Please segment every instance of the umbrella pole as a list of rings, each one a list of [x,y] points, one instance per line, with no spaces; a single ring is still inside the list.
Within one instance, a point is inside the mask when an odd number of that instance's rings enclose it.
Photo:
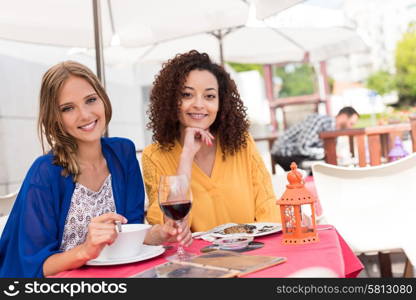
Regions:
[[[325,100],[325,104],[327,115],[331,115],[330,98],[329,96],[331,93],[329,85],[329,80],[328,76],[327,69],[326,61],[321,61],[320,64],[320,72],[322,77],[323,83],[323,87]]]
[[[224,66],[223,47],[223,38],[228,32],[224,34],[221,30],[217,30],[216,32],[210,32],[208,33],[212,35],[218,40],[219,50],[220,60],[220,64],[223,68]]]
[[[273,105],[274,99],[275,101],[273,90],[273,69],[271,64],[267,64],[263,66],[264,73],[264,77],[266,90],[266,94],[269,104],[270,115],[272,128],[272,132],[274,133],[278,131],[278,123],[276,117],[276,106]]]
[[[216,31],[218,32],[209,32],[216,38],[217,38],[219,46],[220,64],[223,68],[224,66],[224,62],[223,43],[223,38],[227,35],[234,30],[239,28],[243,26],[239,26],[239,27],[230,28],[226,30],[222,30],[220,29]]]
[[[223,37],[222,32],[219,31],[218,37],[219,41],[220,60],[220,63],[222,67],[224,67],[224,63],[223,48]]]
[[[102,33],[101,18],[101,8],[99,0],[92,0],[93,4],[94,31],[95,46],[96,62],[96,70],[97,76],[104,88],[106,87],[105,76],[104,64],[103,45]],[[104,137],[109,137],[108,126],[104,133]]]
[[[105,78],[104,64],[103,47],[102,33],[101,18],[101,9],[99,0],[92,0],[93,4],[94,29],[95,46],[96,62],[96,70],[97,76],[105,88]]]

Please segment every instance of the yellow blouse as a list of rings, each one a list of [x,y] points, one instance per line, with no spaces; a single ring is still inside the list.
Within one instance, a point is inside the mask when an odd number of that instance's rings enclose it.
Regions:
[[[234,155],[227,155],[225,160],[222,159],[222,152],[219,143],[217,145],[214,165],[210,177],[203,172],[194,162],[192,166],[191,186],[193,201],[189,219],[192,231],[205,231],[222,224],[231,222],[238,223],[265,222],[280,222],[280,216],[279,207],[276,203],[276,197],[273,190],[270,176],[256,148],[254,140],[250,136],[247,142],[247,147],[242,149]],[[162,151],[155,142],[144,149],[142,157],[143,175],[146,189],[149,200],[149,206],[147,212],[147,219],[150,224],[159,224],[163,222],[163,214],[158,205],[158,183],[161,175],[172,175],[176,174],[182,147],[178,141],[170,151]]]

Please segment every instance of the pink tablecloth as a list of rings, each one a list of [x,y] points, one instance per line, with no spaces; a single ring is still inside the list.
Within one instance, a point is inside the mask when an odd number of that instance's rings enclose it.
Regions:
[[[287,277],[298,271],[316,267],[323,268],[335,274],[339,277],[356,277],[363,268],[362,264],[335,229],[318,231],[320,241],[316,243],[301,245],[281,245],[282,234],[278,233],[256,238],[256,240],[265,243],[263,248],[243,253],[249,255],[259,255],[282,256],[288,258],[285,263],[252,273],[245,276],[261,278],[270,277]],[[175,249],[171,249],[160,256],[149,260],[140,262],[114,266],[85,266],[74,270],[62,272],[53,277],[82,277],[86,278],[95,277],[129,277],[140,272],[167,261],[164,258],[174,253]],[[193,244],[186,250],[190,252],[200,253],[199,249],[211,243],[201,240],[194,240]]]

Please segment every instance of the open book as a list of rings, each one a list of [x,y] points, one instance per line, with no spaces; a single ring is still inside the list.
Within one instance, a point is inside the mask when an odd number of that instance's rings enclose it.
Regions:
[[[194,278],[237,277],[282,263],[286,261],[286,257],[261,256],[245,255],[230,251],[217,250],[196,257],[188,261],[183,262],[179,261],[169,262],[162,264],[132,276],[135,278]]]

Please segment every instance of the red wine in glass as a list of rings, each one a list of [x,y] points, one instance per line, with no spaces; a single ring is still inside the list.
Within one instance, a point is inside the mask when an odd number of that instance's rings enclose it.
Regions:
[[[176,220],[180,220],[186,217],[186,216],[189,212],[191,208],[191,201],[187,200],[183,200],[185,201],[166,202],[160,205],[165,215],[170,218],[176,221]]]
[[[175,221],[177,227],[182,226],[182,223],[190,211],[192,206],[192,194],[190,186],[190,181],[186,175],[174,175],[170,176],[161,176],[159,184],[158,195],[158,200],[160,208],[166,217],[174,221]],[[196,255],[186,252],[179,243],[176,254],[166,258],[172,261],[179,260],[184,261],[189,260]]]

